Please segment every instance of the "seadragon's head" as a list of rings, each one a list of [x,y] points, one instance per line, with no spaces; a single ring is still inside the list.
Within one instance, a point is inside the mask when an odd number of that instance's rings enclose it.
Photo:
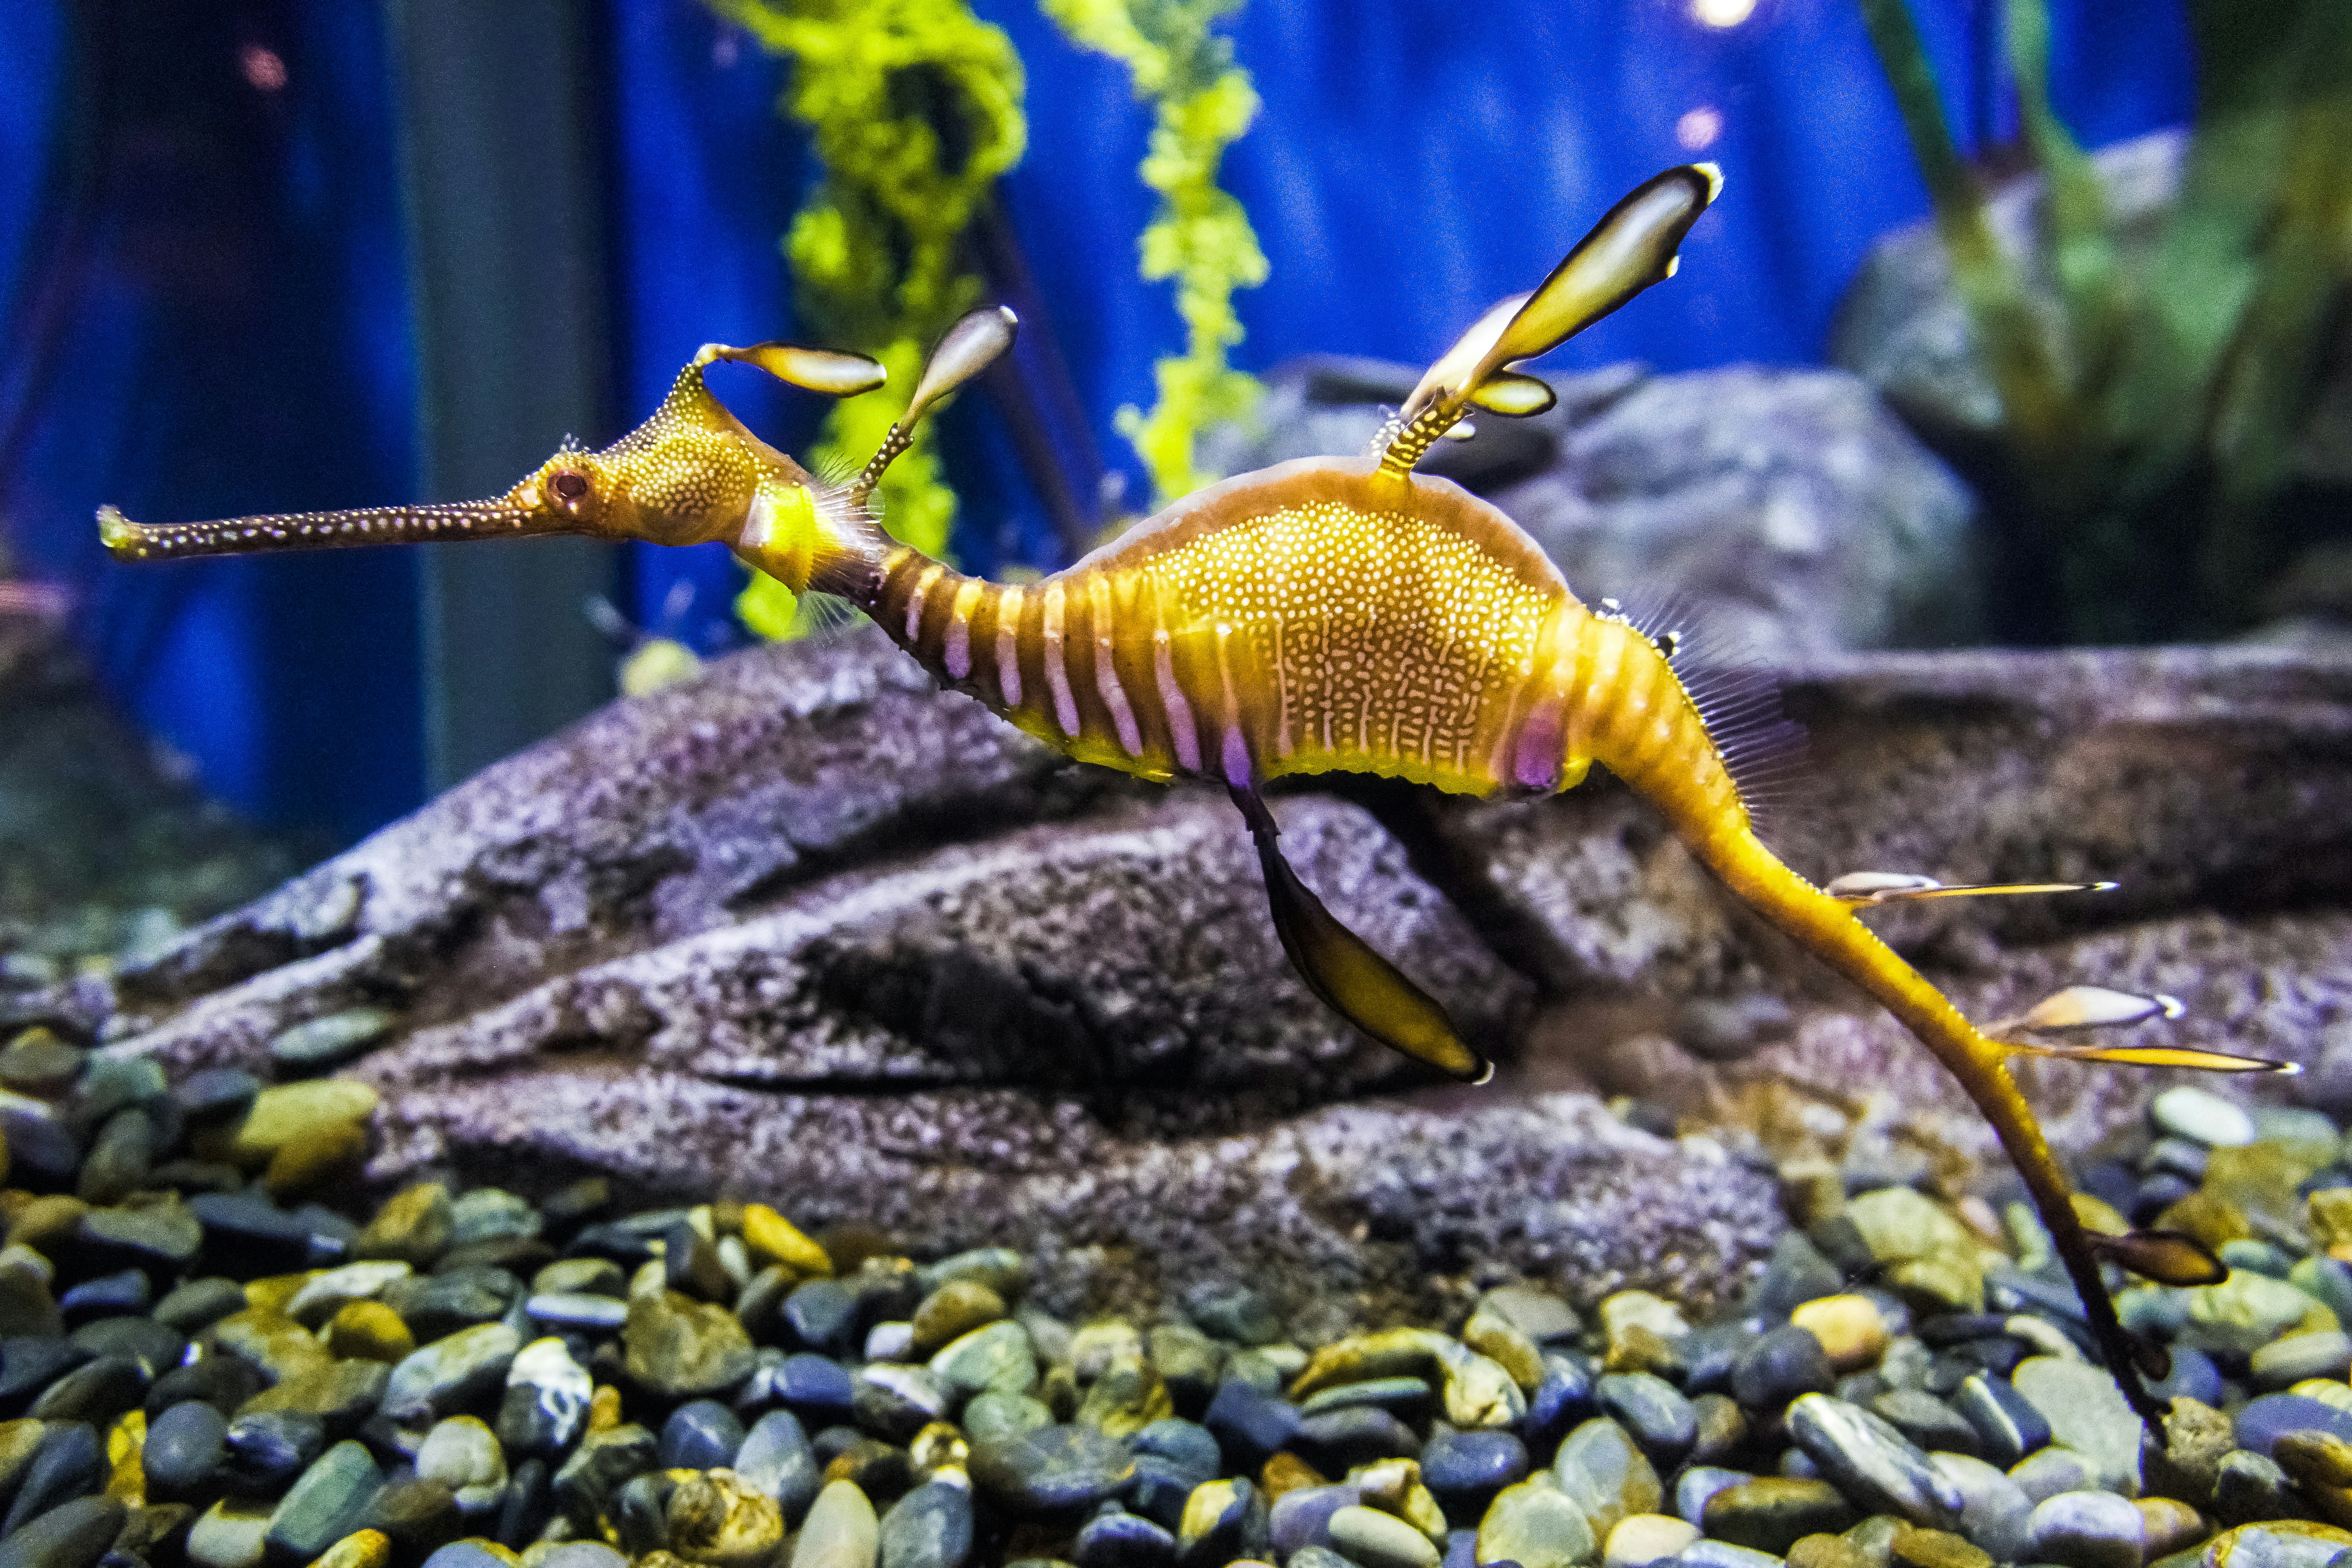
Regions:
[[[131,562],[383,544],[562,535],[681,545],[719,541],[797,589],[824,566],[826,554],[849,549],[874,484],[923,410],[986,365],[1010,344],[1014,324],[1010,310],[978,310],[952,329],[933,356],[907,413],[874,460],[846,486],[827,485],[744,426],[705,386],[705,368],[718,360],[749,363],[798,387],[842,397],[882,385],[884,367],[862,355],[771,342],[744,348],[708,344],[682,369],[663,404],[645,423],[606,448],[590,451],[570,441],[500,496],[475,501],[389,506],[154,525],[133,522],[110,505],[97,513],[101,540],[117,559]]]

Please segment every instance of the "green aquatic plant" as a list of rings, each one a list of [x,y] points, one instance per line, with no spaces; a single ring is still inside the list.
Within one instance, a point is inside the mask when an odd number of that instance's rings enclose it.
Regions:
[[[1162,201],[1140,239],[1141,274],[1147,280],[1176,279],[1176,307],[1188,333],[1185,354],[1160,358],[1154,368],[1159,400],[1148,415],[1130,405],[1119,409],[1116,426],[1137,447],[1163,504],[1217,478],[1195,466],[1196,438],[1209,426],[1247,416],[1265,390],[1256,378],[1229,366],[1226,351],[1244,336],[1232,302],[1234,291],[1264,283],[1268,266],[1241,204],[1215,184],[1224,149],[1246,132],[1261,103],[1248,73],[1233,64],[1231,41],[1211,31],[1214,21],[1238,8],[1241,0],[1042,0],[1045,10],[1078,44],[1119,59],[1129,68],[1137,95],[1154,105],[1155,121],[1139,175]]]
[[[1020,161],[1026,141],[1022,62],[1003,31],[975,17],[963,0],[708,0],[712,9],[793,66],[779,110],[808,127],[823,169],[783,240],[808,335],[864,352],[890,373],[884,387],[835,405],[810,457],[821,472],[851,469],[904,412],[926,348],[978,300],[983,285],[964,261],[962,237],[997,177]],[[885,477],[877,495],[889,531],[929,554],[945,552],[958,505],[927,436],[919,430],[914,446]],[[798,623],[796,596],[767,574],[755,574],[736,606],[745,624],[766,637],[786,636]]]
[[[2275,510],[2294,441],[2315,403],[2329,323],[2352,292],[2352,10],[2338,0],[2188,0],[2197,58],[2197,110],[2177,195],[2152,245],[2126,245],[2095,165],[2050,105],[2047,0],[2007,0],[2006,28],[2025,153],[2045,183],[2042,268],[2055,285],[2045,300],[2029,289],[2025,263],[1995,237],[1981,184],[1956,150],[1906,0],[1860,0],[1928,191],[1979,361],[2002,404],[1994,468],[2018,502],[2024,546],[2053,579],[2065,633],[2074,640],[2154,640],[2226,632],[2250,623],[2286,548]]]

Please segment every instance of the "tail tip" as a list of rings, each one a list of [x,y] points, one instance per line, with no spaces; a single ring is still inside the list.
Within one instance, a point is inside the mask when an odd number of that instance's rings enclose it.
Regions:
[[[110,552],[118,559],[130,559],[136,553],[140,533],[139,526],[129,520],[112,504],[104,504],[97,510],[96,520],[101,542]]]

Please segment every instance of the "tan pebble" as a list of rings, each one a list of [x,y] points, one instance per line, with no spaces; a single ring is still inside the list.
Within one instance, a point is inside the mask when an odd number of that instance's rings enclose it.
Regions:
[[[685,1471],[669,1500],[667,1511],[669,1547],[687,1561],[717,1568],[767,1568],[784,1541],[784,1524],[778,1501],[738,1480],[731,1471],[721,1469],[706,1472]]]
[[[417,1184],[394,1195],[376,1213],[353,1247],[352,1256],[362,1258],[402,1260],[420,1269],[427,1267],[447,1248],[453,1224],[452,1206],[446,1186],[436,1182]]]
[[[268,1160],[264,1183],[271,1197],[281,1203],[309,1195],[355,1173],[367,1156],[367,1128],[358,1120],[345,1120],[310,1128],[279,1146]]]
[[[912,1318],[913,1349],[918,1355],[929,1355],[968,1331],[1006,1317],[1007,1306],[999,1292],[975,1280],[952,1280],[932,1292],[918,1306]]]
[[[2305,1200],[2305,1221],[2315,1243],[2325,1250],[2352,1244],[2352,1187],[2329,1187],[2312,1192]]]
[[[89,1205],[78,1198],[59,1194],[34,1198],[21,1207],[10,1224],[5,1236],[6,1247],[26,1246],[47,1256],[53,1255],[63,1242],[72,1235],[83,1215],[89,1212]]]
[[[741,1215],[741,1237],[754,1258],[787,1266],[804,1277],[830,1277],[835,1271],[835,1263],[825,1248],[800,1230],[773,1207],[763,1204],[744,1205]]]
[[[1399,1458],[1381,1460],[1352,1468],[1344,1479],[1356,1488],[1365,1503],[1402,1515],[1411,1492],[1421,1484],[1418,1460]]]
[[[338,1542],[311,1563],[309,1568],[385,1568],[392,1557],[392,1543],[388,1536],[376,1530],[363,1529]]]
[[[146,1500],[142,1454],[147,1427],[147,1416],[142,1409],[125,1413],[108,1432],[106,1445],[110,1471],[104,1494],[132,1508],[143,1507]]]
[[[261,1169],[281,1149],[322,1124],[363,1121],[373,1113],[380,1098],[374,1088],[353,1079],[328,1078],[264,1088],[236,1131],[229,1152],[234,1161],[248,1169]]]
[[[1891,1543],[1890,1562],[1894,1568],[1994,1568],[1992,1556],[1960,1535],[1938,1530],[1914,1528],[1897,1533]]]
[[[293,1274],[261,1278],[247,1281],[244,1288],[246,1300],[249,1309],[286,1316],[287,1309],[307,1286],[323,1271],[314,1270]]]
[[[934,1421],[926,1424],[908,1445],[908,1460],[918,1473],[926,1476],[943,1469],[961,1470],[968,1465],[969,1445],[961,1432],[950,1422]]]
[[[875,1517],[875,1507],[852,1481],[829,1481],[800,1525],[800,1534],[793,1542],[793,1568],[872,1568],[882,1546],[882,1525]]]
[[[1604,1332],[1612,1338],[1629,1327],[1639,1326],[1667,1339],[1680,1338],[1690,1332],[1690,1326],[1676,1305],[1650,1292],[1630,1289],[1615,1292],[1602,1300],[1597,1311]]]
[[[1790,1317],[1792,1326],[1809,1330],[1819,1340],[1832,1368],[1843,1374],[1877,1365],[1889,1342],[1888,1328],[1875,1303],[1864,1295],[1849,1293],[1816,1299],[1797,1307]]]
[[[1534,1341],[1499,1312],[1482,1309],[1473,1313],[1462,1331],[1461,1340],[1473,1350],[1499,1364],[1523,1392],[1532,1392],[1541,1382],[1545,1373],[1540,1352]]]
[[[1647,1513],[1625,1516],[1610,1531],[1603,1549],[1603,1568],[1636,1568],[1675,1558],[1700,1538],[1698,1528],[1676,1517]]]
[[[619,1391],[611,1384],[597,1384],[593,1389],[585,1430],[590,1434],[617,1428],[622,1423],[622,1404]]]
[[[1269,1502],[1290,1491],[1326,1484],[1326,1479],[1302,1458],[1285,1450],[1277,1452],[1266,1460],[1261,1470],[1258,1481]]]
[[[336,1312],[326,1327],[326,1343],[331,1353],[339,1359],[355,1359],[395,1364],[416,1348],[413,1334],[396,1312],[380,1301],[365,1300],[350,1302]]]
[[[2178,1230],[2189,1235],[2210,1249],[2217,1250],[2231,1240],[2253,1239],[2254,1232],[2244,1213],[2233,1204],[2211,1193],[2200,1190],[2178,1200],[2159,1214],[2153,1228]]]
[[[1874,1568],[1874,1560],[1851,1541],[1841,1535],[1822,1533],[1803,1537],[1790,1546],[1787,1558],[1790,1568]]]
[[[1079,1383],[1088,1383],[1105,1374],[1123,1360],[1142,1358],[1145,1352],[1143,1338],[1134,1326],[1121,1319],[1108,1319],[1087,1323],[1075,1331],[1072,1339],[1069,1363]]]
[[[2084,1229],[2095,1235],[2116,1236],[2126,1234],[2132,1228],[2125,1216],[2105,1201],[2086,1193],[2077,1192],[2070,1196],[2078,1221]]]
[[[2212,1526],[2196,1509],[2179,1500],[2166,1497],[2144,1497],[2135,1501],[2143,1520],[2146,1557],[2150,1563],[2199,1543],[2211,1533]]]

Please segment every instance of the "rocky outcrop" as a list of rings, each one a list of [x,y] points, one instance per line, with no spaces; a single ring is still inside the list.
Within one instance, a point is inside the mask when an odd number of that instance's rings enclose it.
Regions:
[[[1987,1151],[1982,1127],[1918,1047],[1720,892],[1634,798],[1604,780],[1557,800],[1482,803],[1341,778],[1278,799],[1286,847],[1335,910],[1433,991],[1506,1068],[1486,1089],[1439,1088],[1352,1034],[1307,995],[1280,959],[1239,821],[1208,791],[1150,789],[1069,765],[924,677],[871,630],[726,659],[697,681],[608,709],[137,968],[68,997],[121,1052],[278,1071],[271,1043],[293,1025],[367,1005],[400,1019],[348,1072],[383,1089],[373,1173],[386,1182],[434,1168],[530,1189],[603,1169],[640,1194],[725,1192],[786,1202],[804,1220],[876,1219],[919,1251],[1004,1240],[1047,1257],[1047,1294],[1065,1307],[1150,1301],[1197,1279],[1237,1272],[1273,1282],[1293,1321],[1321,1328],[1437,1311],[1476,1281],[1531,1275],[1587,1298],[1632,1283],[1701,1299],[1733,1289],[1782,1222],[1752,1106],[1759,1090],[1857,1107],[1875,1095],[1956,1157]],[[1812,733],[1809,762],[1782,784],[1771,838],[1801,870],[1916,869],[1947,878],[2119,878],[2116,893],[1881,914],[1886,932],[1980,1016],[1997,1016],[2072,980],[2170,991],[2191,1005],[2172,1037],[2303,1060],[2352,1006],[2352,659],[2243,650],[1844,656],[1790,670],[1785,701]],[[2137,1106],[2151,1079],[2036,1063],[2024,1076],[2063,1143],[2083,1149]],[[1717,1138],[1665,1142],[1622,1124],[1584,1093],[1597,1086],[1727,1122]]]

